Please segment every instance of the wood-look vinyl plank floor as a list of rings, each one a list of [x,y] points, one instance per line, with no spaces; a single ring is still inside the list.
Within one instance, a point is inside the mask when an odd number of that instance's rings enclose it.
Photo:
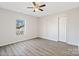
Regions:
[[[12,44],[0,47],[0,56],[79,56],[79,54],[78,47],[76,46],[70,45],[62,42],[58,42],[44,39],[40,38],[36,38],[38,39],[33,39],[27,40],[20,42],[19,42]]]

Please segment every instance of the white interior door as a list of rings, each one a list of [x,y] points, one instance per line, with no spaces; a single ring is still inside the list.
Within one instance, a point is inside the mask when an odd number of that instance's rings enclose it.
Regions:
[[[63,16],[59,17],[59,25],[58,23],[59,27],[59,41],[66,42],[66,29],[67,17]]]

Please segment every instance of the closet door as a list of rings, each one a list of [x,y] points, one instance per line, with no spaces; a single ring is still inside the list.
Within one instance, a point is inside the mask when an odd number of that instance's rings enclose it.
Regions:
[[[59,41],[66,42],[66,27],[67,21],[67,17],[63,16],[61,16],[58,18],[59,24],[58,23],[59,29],[58,28],[59,31]]]

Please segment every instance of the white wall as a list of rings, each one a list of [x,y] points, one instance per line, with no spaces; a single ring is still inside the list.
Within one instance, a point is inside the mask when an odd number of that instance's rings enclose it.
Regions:
[[[67,12],[68,21],[67,22],[67,42],[71,44],[78,45],[79,45],[79,8],[74,9],[70,10]]]
[[[41,18],[39,20],[39,37],[40,37],[48,39],[57,41],[58,39],[58,19],[57,18],[59,17],[55,16],[49,16]]]
[[[5,45],[12,43],[15,43],[16,42],[25,40],[37,37],[41,37],[47,39],[57,41],[58,39],[58,15],[60,18],[61,14],[63,16],[65,15],[67,18],[67,26],[66,31],[67,35],[66,37],[67,43],[77,45],[79,44],[79,8],[75,8],[77,9],[68,10],[70,11],[63,12],[53,15],[40,18],[39,19],[31,16],[26,15],[19,13],[14,12],[3,9],[0,9],[0,46]],[[26,21],[26,31],[25,35],[19,36],[16,35],[16,19],[25,19]]]
[[[26,15],[19,13],[18,13],[11,11],[3,9],[0,9],[0,46],[5,45],[16,42],[25,40],[37,37],[37,19],[34,17]],[[16,35],[16,19],[22,19],[26,20],[26,31],[25,35],[19,35],[21,36]]]
[[[70,44],[77,45],[79,44],[79,8],[74,8],[76,9],[73,9],[66,11],[53,15],[45,17],[40,18],[39,21],[39,37],[45,38],[46,39],[53,40],[57,41],[58,39],[58,20],[57,15],[58,17],[65,16],[67,18],[67,22],[66,31],[66,36],[67,34],[66,39],[67,41],[66,42]],[[62,23],[63,23],[63,22],[62,21]]]

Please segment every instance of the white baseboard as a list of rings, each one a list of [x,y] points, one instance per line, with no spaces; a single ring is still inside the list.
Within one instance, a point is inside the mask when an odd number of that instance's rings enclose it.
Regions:
[[[77,43],[69,42],[65,42],[68,44],[78,46],[78,44]]]
[[[40,36],[40,38],[43,38],[48,40],[52,40],[58,42],[58,40],[47,37]],[[63,42],[71,45],[79,46],[77,43],[67,42]],[[62,42],[64,41],[59,41]]]
[[[38,37],[43,38],[48,40],[59,41],[56,39],[50,38],[48,37],[40,36]]]

